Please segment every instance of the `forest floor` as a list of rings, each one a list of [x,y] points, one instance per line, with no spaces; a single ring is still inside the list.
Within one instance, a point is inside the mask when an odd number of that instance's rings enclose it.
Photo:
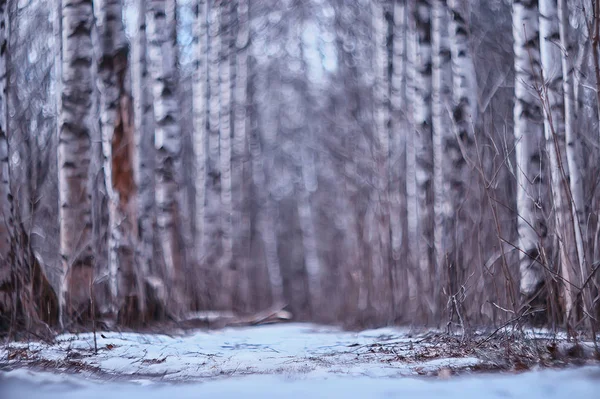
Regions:
[[[170,396],[177,397],[197,397],[199,392],[208,397],[304,397],[387,397],[407,393],[431,398],[475,395],[483,389],[493,397],[559,397],[596,398],[600,389],[600,367],[591,342],[572,343],[563,336],[538,330],[516,331],[506,328],[476,335],[468,340],[459,335],[397,328],[386,328],[356,332],[309,324],[291,323],[203,331],[193,330],[174,335],[121,332],[99,332],[96,336],[96,352],[93,333],[59,335],[51,342],[12,342],[0,348],[0,398],[38,397],[45,398],[91,397],[132,398],[132,392],[147,398]],[[533,393],[530,384],[537,384]]]

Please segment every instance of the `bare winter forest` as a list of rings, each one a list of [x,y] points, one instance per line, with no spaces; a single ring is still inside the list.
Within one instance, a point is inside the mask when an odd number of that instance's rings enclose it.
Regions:
[[[360,327],[391,325],[433,326],[467,333],[479,327],[531,324],[595,335],[600,323],[600,0],[0,0],[0,331],[12,335],[25,331],[41,337],[59,330],[142,328],[159,323],[201,323],[210,314],[252,315],[267,309],[283,309],[296,320]]]

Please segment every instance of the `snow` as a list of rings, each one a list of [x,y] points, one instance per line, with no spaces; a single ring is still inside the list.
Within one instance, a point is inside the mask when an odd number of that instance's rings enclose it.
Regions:
[[[93,334],[67,334],[59,336],[53,345],[36,342],[11,344],[0,350],[0,361],[9,371],[0,372],[0,398],[106,398],[108,393],[111,399],[139,397],[146,399],[165,397],[240,397],[301,397],[309,395],[313,398],[328,397],[415,397],[426,398],[479,397],[483,391],[486,397],[512,397],[545,398],[573,396],[578,398],[597,397],[600,386],[600,369],[592,367],[558,371],[544,370],[521,374],[453,376],[448,371],[454,369],[466,370],[482,364],[482,360],[472,357],[430,358],[416,355],[433,346],[422,341],[423,336],[411,334],[409,330],[390,328],[364,331],[359,333],[343,331],[336,328],[294,323],[288,324],[194,332],[179,336],[110,332],[97,335],[99,352],[94,354]],[[45,363],[50,365],[51,373],[28,367]],[[449,381],[440,381],[443,376],[449,377]]]
[[[531,399],[572,398],[585,399],[597,398],[600,387],[600,369],[595,366],[577,369],[559,370],[548,370],[512,375],[493,374],[459,377],[443,380],[410,377],[402,378],[384,378],[335,376],[304,376],[258,375],[212,380],[202,383],[184,384],[162,383],[150,383],[146,380],[126,383],[118,382],[87,382],[70,378],[57,383],[55,377],[48,377],[48,373],[34,373],[24,383],[22,371],[18,380],[16,376],[0,385],[0,396],[5,399],[29,398],[50,399],[84,399],[109,399],[210,398],[312,398],[411,398],[478,399],[482,397],[494,399],[526,398]]]

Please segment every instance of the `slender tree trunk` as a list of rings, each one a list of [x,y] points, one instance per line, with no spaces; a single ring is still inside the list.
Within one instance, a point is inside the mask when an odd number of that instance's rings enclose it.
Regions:
[[[406,35],[407,57],[407,78],[406,93],[408,109],[408,125],[410,129],[406,139],[406,185],[407,207],[407,240],[410,259],[410,265],[407,275],[408,293],[409,303],[407,313],[414,316],[418,311],[419,293],[419,277],[421,273],[418,266],[419,262],[420,235],[419,200],[417,196],[417,174],[416,151],[417,139],[416,135],[417,125],[416,116],[417,98],[417,87],[420,83],[418,79],[418,54],[419,48],[417,38],[415,15],[416,11],[416,0],[407,0],[407,31]]]
[[[417,50],[415,61],[416,77],[415,82],[414,112],[413,116],[417,134],[414,139],[416,192],[418,223],[418,247],[412,249],[418,251],[417,256],[421,280],[422,300],[425,305],[423,309],[424,315],[429,318],[434,307],[433,303],[434,249],[433,229],[434,225],[433,198],[433,159],[432,136],[432,111],[431,106],[432,82],[431,11],[429,1],[425,0],[416,0],[413,16]]]
[[[569,39],[569,14],[566,0],[558,0],[557,10],[560,45],[561,66],[564,102],[566,153],[566,159],[568,167],[568,177],[570,193],[566,198],[570,204],[571,215],[569,228],[575,231],[575,249],[569,249],[574,263],[569,264],[570,272],[563,268],[563,277],[570,275],[580,276],[571,282],[577,285],[582,284],[588,276],[584,239],[586,230],[583,171],[584,162],[582,148],[582,136],[576,133],[575,125],[576,121],[574,86],[574,69],[569,57],[568,50],[572,48]],[[592,305],[590,293],[590,287],[582,295],[585,309],[591,311]],[[569,286],[566,293],[572,297],[575,293],[569,291],[573,289]]]
[[[221,179],[219,165],[219,55],[220,44],[219,37],[220,26],[219,7],[212,5],[209,8],[209,48],[208,52],[209,98],[208,110],[209,114],[209,121],[207,163],[207,180],[205,218],[205,238],[204,242],[205,248],[204,255],[209,264],[213,264],[217,260],[219,244],[220,217],[219,210]]]
[[[406,171],[404,167],[406,160],[406,133],[408,129],[406,110],[407,105],[406,96],[406,83],[407,73],[406,46],[407,42],[406,37],[407,30],[406,25],[406,0],[396,0],[393,4],[392,53],[391,65],[392,69],[390,87],[390,184],[389,188],[390,198],[390,219],[392,260],[395,270],[393,291],[395,298],[395,308],[399,309],[404,300],[408,290],[406,283],[406,267],[401,260],[404,249],[403,243],[407,228],[406,201],[405,187],[406,183]]]
[[[544,201],[543,182],[544,172],[542,160],[543,154],[542,109],[535,88],[540,86],[538,79],[540,75],[540,56],[538,44],[539,32],[537,1],[515,0],[512,8],[515,63],[515,91],[514,124],[516,163],[514,172],[517,176],[517,221],[519,241],[520,275],[520,291],[528,298],[532,298],[544,283],[544,268],[541,262],[542,240],[546,237],[547,227],[540,208]]]
[[[381,320],[390,318],[395,304],[393,297],[393,278],[391,261],[390,224],[389,175],[390,165],[390,139],[388,127],[389,121],[389,93],[390,85],[388,75],[388,50],[387,46],[388,26],[385,14],[386,10],[382,3],[376,1],[371,3],[374,50],[373,64],[375,72],[375,80],[373,90],[373,116],[376,139],[373,148],[373,152],[377,166],[375,178],[375,189],[372,193],[373,197],[370,204],[373,208],[373,217],[372,254],[373,284],[370,288],[372,303],[377,311],[377,318]]]
[[[63,0],[62,9],[62,40],[63,44],[62,65],[62,83],[58,156],[60,244],[60,253],[62,260],[62,273],[59,300],[61,325],[71,316],[71,311],[77,312],[88,309],[91,296],[90,290],[94,272],[94,258],[91,245],[92,222],[91,217],[91,201],[88,176],[91,158],[90,141],[92,128],[93,80],[92,72],[93,50],[91,35],[94,18],[91,0]]]
[[[235,235],[237,243],[237,252],[235,256],[236,269],[243,273],[248,273],[251,237],[251,212],[249,206],[250,185],[246,178],[250,173],[248,158],[247,118],[248,64],[248,47],[250,42],[249,27],[249,5],[248,0],[237,0],[237,31],[235,45],[236,54],[235,59],[235,68],[233,122],[234,129],[233,140],[233,157],[234,163],[232,167],[232,185],[236,188],[233,194],[235,204],[233,218]],[[238,279],[240,302],[244,302],[247,311],[251,296],[248,279]]]
[[[222,2],[220,38],[221,36],[221,52],[219,68],[220,86],[220,121],[219,154],[221,177],[221,182],[222,244],[222,256],[220,260],[220,271],[222,275],[223,292],[225,307],[231,307],[230,293],[234,285],[232,268],[233,248],[232,202],[231,159],[232,155],[231,140],[231,111],[232,107],[231,76],[231,65],[230,61],[232,40],[232,7],[230,2]]]
[[[0,309],[2,314],[6,315],[10,314],[11,302],[10,291],[5,288],[10,284],[11,278],[11,266],[8,260],[10,248],[10,235],[9,226],[11,226],[10,191],[9,167],[8,124],[8,65],[9,31],[8,25],[9,13],[8,4],[7,0],[0,0],[0,50],[0,94]]]
[[[208,62],[208,89],[209,93],[208,112],[208,129],[206,163],[206,177],[204,237],[203,266],[207,268],[207,272],[213,280],[219,277],[219,268],[214,266],[219,262],[221,243],[221,229],[220,198],[222,180],[220,166],[220,145],[219,140],[220,118],[219,68],[220,46],[220,8],[212,3],[208,12],[209,22],[208,33],[209,37]]]
[[[136,311],[143,310],[145,300],[141,291],[144,284],[139,284],[135,266],[136,229],[137,225],[134,201],[136,194],[133,170],[133,129],[131,97],[126,86],[129,70],[128,62],[129,48],[126,40],[122,15],[123,6],[121,0],[99,0],[97,9],[100,47],[98,62],[99,85],[101,94],[101,115],[105,176],[109,202],[109,255],[110,289],[114,313],[124,311],[131,317],[133,308],[128,311],[122,307],[126,305],[132,306],[131,298],[136,298]]]
[[[199,262],[202,258],[203,250],[206,180],[206,175],[207,101],[207,60],[206,56],[207,44],[207,0],[197,0],[196,5],[196,11],[194,25],[194,55],[195,59],[193,80],[193,96],[194,130],[193,140],[195,163],[194,181],[195,185],[195,240],[196,258]]]
[[[156,187],[155,197],[157,212],[157,225],[165,267],[165,272],[174,306],[179,309],[183,300],[180,296],[183,285],[183,254],[184,248],[181,229],[180,210],[181,196],[181,162],[182,140],[179,122],[179,106],[177,102],[176,74],[174,57],[175,53],[170,29],[167,25],[166,0],[151,0],[146,15],[148,30],[148,52],[152,85],[155,125],[156,173]]]
[[[137,266],[145,281],[145,285],[152,286],[155,292],[161,285],[164,292],[164,287],[160,278],[161,274],[158,268],[159,262],[155,262],[154,258],[155,192],[154,174],[155,162],[153,102],[147,60],[146,17],[146,0],[138,0],[137,7],[138,13],[137,30],[132,49],[132,69],[134,112],[136,132],[134,137],[136,153],[134,157],[134,176],[137,189],[137,219],[138,223],[137,240]]]
[[[434,301],[433,315],[435,320],[439,320],[439,308],[442,304],[441,297],[442,277],[446,275],[443,271],[449,267],[449,261],[455,250],[455,222],[453,214],[456,210],[452,195],[450,175],[453,169],[454,158],[450,152],[456,150],[456,141],[453,131],[448,128],[451,124],[449,111],[451,102],[451,56],[446,29],[448,22],[448,8],[445,0],[434,0],[432,14],[432,45],[433,49],[432,62],[432,116],[434,160],[434,221],[435,273],[433,277]]]
[[[452,134],[445,136],[444,146],[446,163],[442,166],[448,175],[445,181],[448,200],[448,238],[445,259],[448,281],[448,292],[451,297],[459,294],[468,277],[468,256],[475,248],[469,247],[468,226],[472,203],[475,207],[480,200],[476,189],[470,189],[476,176],[468,165],[463,152],[468,156],[476,157],[474,133],[478,115],[477,83],[472,53],[469,41],[470,35],[467,2],[462,0],[448,0],[447,4],[450,12],[449,25],[450,47],[452,66],[452,105],[450,109],[452,117]],[[459,303],[453,301],[449,310],[452,317],[460,312]]]

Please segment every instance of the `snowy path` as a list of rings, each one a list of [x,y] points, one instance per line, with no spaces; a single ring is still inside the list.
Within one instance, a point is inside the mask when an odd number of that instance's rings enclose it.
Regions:
[[[411,336],[408,330],[386,328],[355,333],[305,324],[287,324],[193,333],[185,336],[148,335],[128,333],[104,333],[103,337],[98,336],[99,354],[93,353],[93,338],[91,334],[61,335],[53,346],[41,343],[14,343],[0,350],[0,363],[6,371],[0,373],[0,398],[91,398],[114,399],[138,397],[144,398],[241,397],[257,398],[270,397],[351,397],[362,398],[371,397],[468,398],[472,397],[511,398],[600,398],[600,368],[596,366],[558,371],[550,370],[520,374],[476,375],[453,377],[446,381],[418,376],[450,375],[452,369],[468,370],[483,363],[477,358],[446,354],[440,358],[439,348],[423,340],[423,336]],[[34,372],[28,366],[38,367]],[[40,367],[53,372],[40,371]]]

